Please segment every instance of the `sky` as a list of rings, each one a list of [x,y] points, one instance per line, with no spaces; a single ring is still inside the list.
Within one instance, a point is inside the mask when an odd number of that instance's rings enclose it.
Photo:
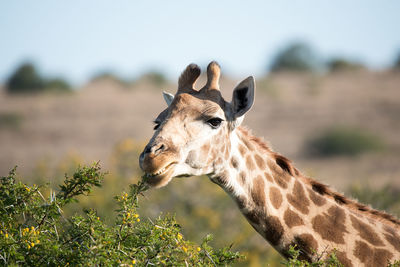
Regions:
[[[43,75],[61,76],[77,84],[82,84],[95,74],[104,71],[112,71],[128,79],[132,79],[150,70],[159,70],[175,80],[187,64],[194,62],[204,67],[210,60],[218,60],[224,72],[240,78],[250,75],[264,75],[276,53],[292,42],[299,41],[309,43],[324,60],[338,55],[361,61],[373,69],[381,69],[390,66],[400,52],[400,1],[394,0],[377,1],[361,0],[313,0],[251,1],[222,0],[184,1],[84,0],[55,1],[51,0],[34,1],[30,0],[0,1],[0,84],[4,82],[20,63],[27,61],[33,61]]]

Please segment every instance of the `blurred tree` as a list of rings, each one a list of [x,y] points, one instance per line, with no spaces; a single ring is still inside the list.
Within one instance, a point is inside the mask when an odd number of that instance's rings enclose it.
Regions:
[[[289,71],[303,72],[314,71],[318,70],[321,66],[320,61],[318,57],[311,47],[304,43],[297,42],[289,45],[277,54],[273,61],[270,69],[272,72]]]
[[[44,86],[47,90],[56,91],[70,91],[71,89],[71,87],[69,83],[63,79],[61,78],[54,78],[45,82],[45,86]]]
[[[329,70],[329,71],[333,72],[344,71],[350,71],[366,69],[364,68],[366,67],[362,64],[358,62],[343,58],[334,58],[329,61],[328,60],[327,66]]]
[[[7,81],[6,86],[7,92],[12,93],[38,92],[44,89],[44,85],[45,83],[38,73],[35,67],[32,63],[26,62],[28,63],[24,63],[19,67],[16,70]]]
[[[130,84],[131,82],[119,76],[113,72],[111,71],[104,71],[96,74],[91,78],[91,82],[93,82],[105,80],[110,80],[118,83],[125,86]]]
[[[148,81],[149,81],[155,85],[156,86],[162,86],[166,84],[168,80],[167,79],[163,73],[159,71],[154,70],[148,72],[141,77],[141,79]]]
[[[16,69],[16,70],[11,76],[6,83],[6,89],[8,93],[37,93],[47,91],[58,91],[56,92],[65,91],[70,91],[71,87],[68,82],[63,79],[59,78],[53,78],[47,79],[42,77],[38,72],[35,66],[31,62],[26,62]]]
[[[398,55],[393,66],[393,69],[398,70],[400,70],[400,53],[398,53]]]

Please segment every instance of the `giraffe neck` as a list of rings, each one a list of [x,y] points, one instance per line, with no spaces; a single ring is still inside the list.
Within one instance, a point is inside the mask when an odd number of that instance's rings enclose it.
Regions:
[[[288,257],[287,251],[291,245],[296,245],[301,252],[300,258],[312,261],[328,254],[335,249],[339,260],[347,266],[365,265],[383,262],[394,257],[400,258],[400,241],[399,228],[368,216],[364,213],[348,208],[347,201],[342,195],[333,193],[328,197],[321,192],[323,185],[301,175],[286,158],[274,152],[256,138],[249,135],[246,130],[239,128],[231,136],[229,157],[214,167],[215,171],[209,178],[219,185],[234,199],[242,213],[257,232],[261,235],[284,256]]]

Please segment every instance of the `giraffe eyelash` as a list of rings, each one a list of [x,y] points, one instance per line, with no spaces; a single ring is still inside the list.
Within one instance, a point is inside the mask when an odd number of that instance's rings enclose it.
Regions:
[[[157,121],[153,121],[154,125],[155,124],[153,128],[153,130],[157,130],[159,127],[161,123]]]

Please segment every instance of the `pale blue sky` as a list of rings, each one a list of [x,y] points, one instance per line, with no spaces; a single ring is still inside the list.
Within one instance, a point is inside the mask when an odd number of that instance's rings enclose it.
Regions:
[[[140,1],[126,0],[122,1],[78,0],[61,1],[3,0],[0,5],[0,83],[4,81],[15,67],[23,61],[28,59],[34,61],[43,73],[49,75],[62,75],[76,83],[82,83],[95,73],[102,70],[111,70],[130,79],[150,69],[158,69],[175,79],[185,66],[192,62],[204,65],[210,60],[217,59],[227,73],[240,77],[248,75],[263,75],[271,59],[281,47],[294,40],[303,40],[308,42],[324,57],[342,55],[361,60],[371,67],[379,69],[391,65],[400,50],[400,1],[336,0],[233,1],[212,0],[200,1]]]

